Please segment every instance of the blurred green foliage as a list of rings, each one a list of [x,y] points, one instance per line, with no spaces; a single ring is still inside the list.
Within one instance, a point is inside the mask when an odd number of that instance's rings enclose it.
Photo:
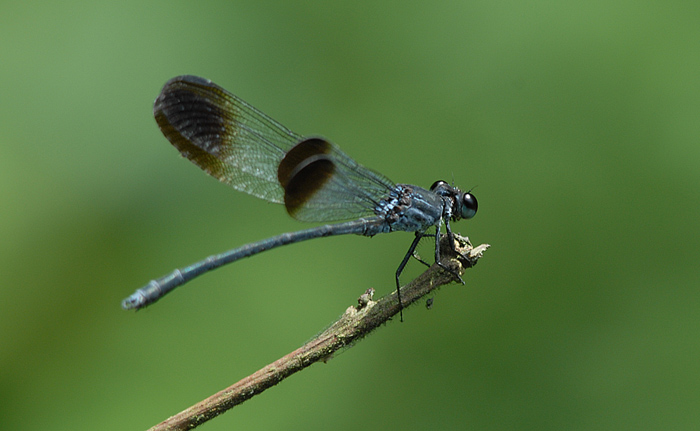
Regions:
[[[430,311],[418,306],[405,312],[406,323],[394,323],[327,364],[317,365],[206,425],[206,429],[476,429],[483,430],[696,429],[700,424],[699,290],[700,84],[700,5],[687,1],[655,2],[369,2],[36,2],[3,3],[0,19],[0,125],[3,155],[0,159],[0,408],[3,430],[144,429],[225,387],[302,344],[372,285],[380,296],[391,291],[393,273],[412,237],[407,234],[323,239],[260,255],[204,277],[137,315],[120,310],[119,301],[148,280],[216,252],[305,226],[288,218],[282,208],[227,189],[179,157],[159,133],[151,115],[151,104],[165,80],[184,73],[209,77],[299,133],[326,135],[359,161],[395,180],[427,186],[440,178],[474,190],[481,204],[477,218],[453,226],[476,242],[494,245],[478,266],[466,274],[467,285],[443,288]],[[423,270],[415,263],[405,280]]]

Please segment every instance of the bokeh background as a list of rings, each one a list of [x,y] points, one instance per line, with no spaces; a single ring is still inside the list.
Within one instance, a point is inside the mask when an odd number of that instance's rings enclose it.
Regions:
[[[483,1],[409,2],[401,1],[37,2],[3,2],[0,15],[0,416],[3,430],[146,429],[293,350],[333,320],[369,286],[383,295],[392,290],[394,271],[413,237],[409,234],[321,239],[265,253],[202,277],[141,313],[121,311],[119,301],[149,280],[217,252],[283,232],[308,227],[289,218],[282,207],[230,190],[179,157],[158,131],[151,113],[153,100],[167,79],[182,73],[209,77],[299,133],[326,135],[357,160],[397,181],[428,186],[440,178],[474,190],[481,204],[478,217],[454,225],[455,230],[494,246],[466,277],[467,284],[444,287],[436,296],[433,308],[411,307],[403,324],[393,322],[324,365],[316,365],[204,426],[206,430],[343,429],[695,430],[700,426],[700,199],[700,5],[686,1]],[[415,262],[403,278],[407,281],[424,269]]]

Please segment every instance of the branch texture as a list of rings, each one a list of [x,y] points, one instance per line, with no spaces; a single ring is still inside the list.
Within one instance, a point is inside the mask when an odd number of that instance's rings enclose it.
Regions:
[[[341,317],[325,330],[301,347],[234,384],[153,427],[149,431],[180,430],[190,430],[236,406],[280,382],[289,376],[319,361],[327,361],[336,352],[366,336],[375,329],[392,319],[400,310],[396,290],[375,302],[370,299],[373,291],[369,290],[359,298],[359,306],[350,306]],[[489,248],[488,244],[473,247],[466,238],[455,235],[457,252],[461,254],[456,256],[445,235],[441,240],[441,248],[442,264],[451,271],[446,271],[435,264],[409,284],[401,288],[401,295],[404,308],[441,286],[455,281],[455,274],[463,274],[465,269],[474,266],[485,250]]]

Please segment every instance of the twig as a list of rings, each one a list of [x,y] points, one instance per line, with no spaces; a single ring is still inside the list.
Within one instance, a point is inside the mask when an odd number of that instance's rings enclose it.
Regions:
[[[213,395],[151,428],[150,431],[179,430],[190,430],[236,406],[280,382],[289,376],[319,361],[327,361],[337,351],[357,341],[388,321],[400,311],[395,291],[375,302],[371,300],[370,290],[360,298],[360,305],[356,307],[350,306],[341,317],[328,328],[301,347],[227,388]],[[455,281],[454,275],[433,264],[429,269],[413,281],[402,288],[402,301],[405,307],[441,286]],[[457,249],[463,256],[455,256],[445,236],[441,240],[442,263],[456,273],[463,274],[465,268],[474,266],[485,250],[490,247],[487,243],[473,248],[466,238],[455,236],[458,244]]]

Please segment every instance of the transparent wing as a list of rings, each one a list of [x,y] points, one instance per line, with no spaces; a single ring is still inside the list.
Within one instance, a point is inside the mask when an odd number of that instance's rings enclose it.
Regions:
[[[317,138],[304,139],[244,101],[208,80],[192,76],[179,76],[166,83],[154,104],[154,115],[163,134],[182,154],[210,175],[235,189],[272,202],[284,203],[290,215],[302,221],[328,221],[355,218],[373,213],[379,200],[386,198],[395,186],[389,179],[360,165],[330,142]]]

